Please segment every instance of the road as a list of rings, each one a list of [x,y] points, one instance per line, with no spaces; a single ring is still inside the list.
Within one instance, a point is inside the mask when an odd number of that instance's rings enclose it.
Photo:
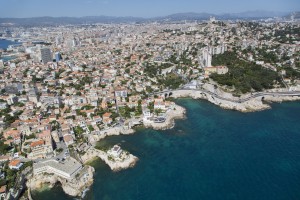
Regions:
[[[171,92],[188,90],[200,92],[205,94],[205,95],[209,94],[210,95],[214,98],[231,102],[238,103],[243,103],[250,100],[254,98],[268,96],[300,96],[300,91],[296,91],[278,92],[260,92],[252,93],[251,96],[250,96],[246,98],[241,98],[237,100],[220,96],[217,94],[207,90],[199,88],[198,89],[180,88],[179,89],[173,90],[168,90],[151,94],[151,95],[168,94]]]

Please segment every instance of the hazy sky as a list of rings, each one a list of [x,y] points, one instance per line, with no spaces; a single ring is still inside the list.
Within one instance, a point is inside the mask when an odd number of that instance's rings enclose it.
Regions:
[[[232,13],[253,10],[280,11],[300,11],[300,0],[0,0],[0,5],[1,9],[0,13],[0,17],[25,17],[48,16],[97,16],[101,15],[118,16],[128,16],[145,17],[162,16],[175,13],[184,12],[205,12],[218,14],[221,13]]]

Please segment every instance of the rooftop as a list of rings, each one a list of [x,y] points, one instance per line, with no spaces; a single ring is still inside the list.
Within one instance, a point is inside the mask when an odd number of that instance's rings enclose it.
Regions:
[[[6,191],[6,185],[2,186],[0,188],[0,193],[5,193]]]
[[[13,160],[11,161],[10,161],[9,165],[12,166],[17,166],[22,162],[19,160]]]
[[[38,146],[45,144],[44,143],[44,141],[42,140],[38,140],[40,141],[35,141],[30,144],[30,145],[32,148]]]
[[[70,157],[63,161],[58,161],[54,159],[47,160],[38,162],[33,165],[34,170],[37,169],[45,167],[51,167],[55,169],[59,170],[63,172],[71,175],[72,174],[76,171],[82,166],[78,161],[73,158]]]

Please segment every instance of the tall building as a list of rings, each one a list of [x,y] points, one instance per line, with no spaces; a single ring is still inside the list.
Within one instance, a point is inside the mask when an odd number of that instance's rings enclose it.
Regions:
[[[217,46],[211,46],[203,47],[199,52],[199,59],[200,67],[211,67],[212,65],[212,57],[213,55],[222,54],[226,51],[227,51],[227,45],[223,43]]]
[[[203,66],[204,67],[209,67],[211,66],[212,56],[210,50],[207,48],[205,48],[202,53],[202,60],[201,58]]]
[[[60,45],[62,42],[62,38],[60,37],[56,37],[55,40],[56,45]]]
[[[52,56],[52,54],[50,48],[48,48],[44,47],[46,48],[41,48],[40,51],[41,57],[41,61],[45,64],[49,62],[52,62],[53,61]]]
[[[75,38],[71,38],[71,39],[66,40],[66,47],[69,48],[73,48],[77,46],[78,44],[77,40]]]
[[[59,62],[61,60],[61,56],[60,52],[56,52],[55,55],[56,62]]]

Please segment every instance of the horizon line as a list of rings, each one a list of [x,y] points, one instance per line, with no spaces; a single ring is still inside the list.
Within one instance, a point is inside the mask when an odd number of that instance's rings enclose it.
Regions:
[[[148,19],[164,17],[177,14],[206,14],[217,15],[236,14],[241,14],[249,12],[260,12],[279,13],[284,14],[300,12],[300,11],[278,11],[266,10],[262,10],[256,9],[258,10],[251,10],[235,12],[226,12],[222,13],[204,12],[205,11],[197,12],[192,12],[194,11],[188,12],[190,11],[185,12],[181,12],[173,13],[157,16],[147,17],[135,16],[127,15],[129,16],[123,15],[124,16],[108,15],[104,15],[106,14],[100,15],[92,15],[74,16],[34,16],[28,17],[0,17],[0,19],[11,18],[15,19],[34,18],[42,18],[46,17],[53,18],[75,18],[94,17],[105,17],[124,18],[130,18],[128,17],[135,18],[139,18]]]

